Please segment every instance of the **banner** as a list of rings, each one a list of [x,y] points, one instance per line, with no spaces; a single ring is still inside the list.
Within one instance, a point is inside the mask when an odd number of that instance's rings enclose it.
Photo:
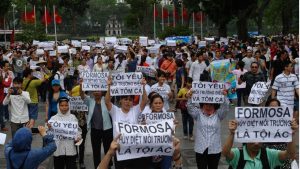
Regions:
[[[49,130],[49,134],[53,134],[54,138],[54,140],[75,140],[77,136],[78,132],[78,127],[79,129],[78,122],[62,121],[54,120],[50,119],[48,122],[51,126],[51,127]]]
[[[268,91],[270,88],[270,82],[266,83],[267,82],[257,82],[252,86],[250,94],[248,98],[248,103],[258,105],[262,103],[266,98],[268,95],[267,96]]]
[[[139,121],[144,122],[147,124],[153,124],[158,123],[162,121],[169,120],[175,120],[175,117],[174,112],[146,112],[148,113],[144,113],[140,115],[139,120]]]
[[[119,143],[121,148],[117,152],[117,157],[118,161],[143,157],[155,156],[159,155],[172,156],[173,154],[173,146],[172,131],[174,125],[172,120],[170,121],[163,121],[159,123],[148,125],[143,125],[131,124],[120,122],[115,122],[116,131],[122,134]]]
[[[211,62],[210,66],[211,70],[211,73],[212,81],[217,82],[225,83],[226,84],[226,88],[228,91],[228,95],[226,96],[230,99],[236,99],[237,97],[237,95],[235,91],[237,84],[236,76],[229,72],[233,69],[235,69],[235,62],[233,62],[231,63],[229,59],[225,59],[227,60],[219,60]]]
[[[81,75],[82,79],[83,77],[82,90],[85,91],[106,91],[107,89],[107,81],[109,74],[109,72],[82,72]]]
[[[166,36],[165,41],[171,40],[175,40],[177,44],[186,43],[192,43],[193,39],[192,40],[192,36],[175,36],[171,37],[167,37]]]
[[[223,91],[225,89],[225,85],[222,83],[204,82],[197,81],[193,81],[192,86],[193,93],[192,98],[192,103],[222,103],[224,102],[224,98]]]
[[[140,36],[139,38],[139,42],[141,46],[148,46],[148,37],[144,37]]]
[[[68,53],[69,51],[68,50],[68,46],[57,46],[57,52],[60,53]]]
[[[291,142],[292,136],[291,121],[293,117],[293,112],[292,108],[284,107],[235,107],[235,118],[238,123],[234,141],[244,143],[257,142]]]
[[[150,67],[141,66],[137,66],[136,68],[136,72],[141,72],[146,75],[150,77],[156,77],[156,70]]]
[[[70,110],[73,111],[71,110],[76,111],[88,111],[88,107],[81,98],[80,96],[75,96],[77,97],[70,97]]]
[[[112,74],[112,82],[113,82],[110,89],[111,96],[131,95],[142,95],[143,93],[143,87],[141,83],[141,81],[143,78],[143,77],[142,73],[138,72],[134,72],[132,73],[116,73]]]
[[[75,67],[69,67],[68,71],[68,75],[71,76],[73,76],[75,71]]]
[[[152,86],[151,89],[152,92],[156,92],[162,96],[165,101],[169,99],[168,93],[169,94],[171,92],[170,88],[168,88],[161,86],[163,87],[158,86],[156,87]]]

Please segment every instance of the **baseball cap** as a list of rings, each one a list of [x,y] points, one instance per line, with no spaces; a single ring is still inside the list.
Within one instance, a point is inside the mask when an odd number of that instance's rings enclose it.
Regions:
[[[52,86],[59,85],[60,87],[60,81],[56,79],[53,79],[51,83]]]
[[[253,51],[253,48],[250,46],[248,46],[247,49],[247,51]]]

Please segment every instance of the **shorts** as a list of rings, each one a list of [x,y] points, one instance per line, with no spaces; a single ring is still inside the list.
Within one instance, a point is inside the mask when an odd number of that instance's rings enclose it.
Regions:
[[[38,103],[30,103],[29,105],[28,103],[29,118],[30,119],[32,119],[37,120],[38,116]]]

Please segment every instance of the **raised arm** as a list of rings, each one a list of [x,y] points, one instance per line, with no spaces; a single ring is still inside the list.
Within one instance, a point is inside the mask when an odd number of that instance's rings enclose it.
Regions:
[[[188,112],[194,119],[197,119],[200,109],[196,106],[198,105],[194,103],[192,103],[192,98],[191,100],[192,94],[192,90],[191,90],[186,94],[186,98],[188,98],[187,106]]]
[[[115,139],[111,142],[110,147],[108,151],[105,155],[103,159],[101,161],[98,167],[96,168],[99,169],[107,169],[109,168],[109,164],[111,159],[115,154],[115,153],[119,147],[118,141],[121,135],[120,133],[116,138],[113,138]]]
[[[109,112],[112,108],[111,98],[110,91],[110,87],[112,83],[112,80],[110,76],[107,81],[107,83],[108,89],[105,96],[105,103],[108,110]]]
[[[234,158],[234,154],[231,150],[232,146],[233,146],[234,136],[235,131],[237,127],[237,122],[234,120],[230,120],[228,124],[229,132],[229,134],[224,145],[223,146],[222,151],[222,155],[228,160],[232,160]]]
[[[146,93],[145,87],[146,83],[147,83],[145,79],[143,77],[142,82],[143,88],[143,92],[142,99],[140,105],[140,110],[143,111],[146,105],[148,100],[147,95],[147,91]]]

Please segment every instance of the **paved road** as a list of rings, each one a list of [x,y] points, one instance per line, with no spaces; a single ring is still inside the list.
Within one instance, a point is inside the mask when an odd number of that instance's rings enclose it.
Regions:
[[[196,165],[195,154],[193,150],[194,142],[187,140],[183,140],[183,134],[182,127],[181,125],[177,128],[176,135],[177,137],[181,139],[181,145],[184,168],[185,169],[197,169]],[[87,136],[86,146],[85,163],[87,169],[93,169],[92,148],[91,149],[90,133],[88,133]],[[222,134],[222,143],[224,143],[228,133],[227,127],[227,123],[229,119],[233,119],[234,117],[234,107],[231,107],[226,118],[222,122]],[[37,121],[37,125],[44,125],[44,120],[43,120],[45,115],[44,110],[44,106],[45,107],[43,103],[40,103],[39,108],[39,112],[41,112]],[[0,169],[2,169],[6,168],[6,163],[3,152],[4,152],[4,147],[0,145]],[[43,162],[39,168],[42,169],[52,169],[53,165],[52,158],[49,158]],[[32,147],[41,147],[42,145],[42,140],[40,136],[38,135],[34,135],[33,138],[33,142]],[[220,169],[225,169],[229,167],[227,166],[225,161],[222,157],[219,166]],[[179,111],[176,115],[179,121],[181,121],[181,116]],[[8,136],[7,141],[11,139],[10,131],[6,133],[8,134]],[[7,126],[9,126],[9,124],[7,121]],[[299,145],[298,143],[297,150],[298,150]],[[239,145],[234,145],[237,146],[241,146]],[[298,139],[298,135],[297,133],[297,137]]]

